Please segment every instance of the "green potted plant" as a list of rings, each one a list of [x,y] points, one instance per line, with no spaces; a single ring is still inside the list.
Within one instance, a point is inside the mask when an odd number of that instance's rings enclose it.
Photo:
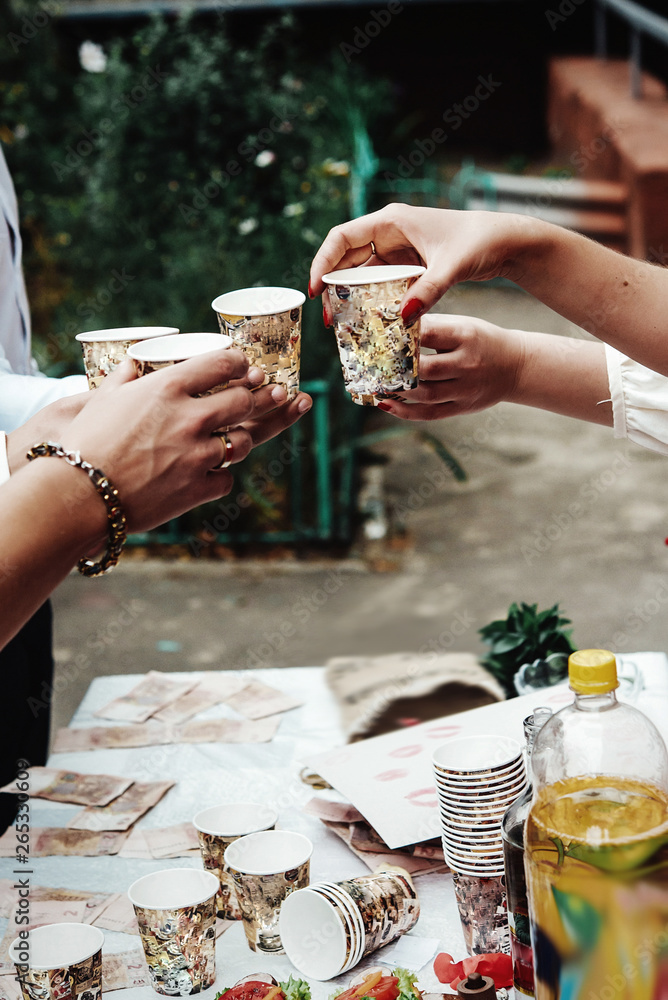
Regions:
[[[550,686],[567,676],[568,655],[576,648],[571,641],[570,619],[562,616],[558,604],[539,612],[537,604],[515,603],[510,605],[507,617],[492,622],[478,631],[483,641],[491,650],[480,662],[497,679],[504,689],[508,698],[515,697],[519,693]]]

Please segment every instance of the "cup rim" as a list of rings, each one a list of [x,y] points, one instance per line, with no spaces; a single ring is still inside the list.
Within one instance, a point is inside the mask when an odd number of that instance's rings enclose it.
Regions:
[[[233,837],[238,838],[254,833],[268,831],[278,820],[278,811],[269,806],[247,802],[239,802],[235,803],[223,803],[198,811],[193,818],[192,822],[198,832],[212,836],[222,838]],[[253,809],[257,812],[265,812],[274,817],[270,822],[258,821],[258,823],[240,833],[230,824],[225,830],[220,823],[214,830],[214,823],[207,824],[206,815],[220,809],[234,810],[240,807]]]
[[[259,876],[280,874],[301,866],[310,860],[313,850],[313,842],[303,834],[290,831],[283,831],[269,830],[250,834],[239,838],[229,845],[224,852],[224,861],[227,866],[242,875],[254,875]],[[235,853],[242,850],[252,838],[255,846],[261,838],[266,838],[269,834],[275,841],[277,836],[283,839],[293,838],[295,846],[300,842],[304,850],[295,855],[295,860],[291,859],[291,863],[284,867],[278,867],[266,864],[260,868],[246,865],[242,867],[232,859]]]
[[[412,277],[417,277],[426,272],[426,267],[419,265],[374,265],[367,267],[344,268],[338,271],[329,272],[322,277],[322,281],[327,285],[362,285],[384,283],[389,281],[406,279]]]
[[[79,333],[74,338],[81,343],[92,342],[108,342],[134,340],[141,340],[172,335],[178,335],[180,332],[179,328],[167,327],[148,326],[142,327],[112,328]]]
[[[179,867],[158,870],[142,876],[131,884],[127,891],[128,897],[134,906],[146,910],[178,910],[187,907],[196,906],[207,901],[216,895],[220,888],[219,878],[212,872],[203,869]],[[186,873],[190,876],[195,875],[203,879],[201,893],[195,893],[185,901],[179,904],[162,903],[158,905],[140,901],[132,896],[137,896],[137,891],[142,882],[147,882],[157,876],[173,877],[177,873]],[[209,881],[209,890],[205,889],[205,882]]]
[[[151,363],[178,362],[218,350],[229,349],[233,344],[233,340],[229,336],[219,333],[189,333],[151,338],[144,341],[140,341],[128,348],[128,356],[134,360]],[[156,356],[156,351],[164,351],[161,357]],[[214,338],[221,343],[216,343],[208,338]],[[196,347],[198,342],[204,345],[200,348]],[[207,338],[203,343],[201,338]]]
[[[350,952],[347,951],[345,929],[337,914],[335,904],[319,893],[311,891],[309,886],[292,892],[283,902],[280,909],[278,923],[278,930],[287,958],[304,976],[321,981],[325,981],[340,975],[348,963],[353,950],[352,938]],[[336,916],[336,921],[332,926],[336,927],[335,942],[342,949],[343,953],[335,971],[331,971],[327,965],[324,970],[329,975],[323,976],[323,970],[317,968],[317,962],[310,963],[307,954],[305,962],[297,962],[286,946],[286,937],[285,926],[286,922],[291,916],[290,909],[300,906],[304,900],[318,900],[318,905],[326,904],[330,915]],[[334,939],[328,936],[327,943],[333,943]],[[331,964],[333,970],[335,964],[332,959]],[[299,936],[303,941],[303,933]],[[301,954],[298,958],[305,958]]]
[[[504,801],[509,798],[518,797],[527,786],[527,781],[518,782],[496,793],[490,793],[471,791],[468,794],[464,792],[457,793],[449,789],[445,789],[437,786],[437,794],[439,800],[446,799],[453,803],[468,805],[477,803],[488,804],[492,804],[497,801]]]
[[[476,734],[467,736],[456,736],[447,740],[433,751],[432,762],[434,767],[454,776],[471,777],[479,777],[484,773],[494,774],[512,769],[517,758],[523,759],[523,747],[519,742],[511,737],[488,734]],[[502,746],[507,747],[507,752],[502,759],[485,764],[480,767],[453,767],[443,763],[439,756],[453,751],[457,744],[467,744],[471,746],[476,743],[484,740],[493,741],[497,747]]]
[[[513,780],[520,774],[527,773],[522,756],[517,761],[513,762],[503,770],[483,770],[471,773],[450,771],[435,762],[433,764],[434,775],[444,783],[449,783],[455,786],[470,784],[482,784],[498,786]]]
[[[225,316],[258,317],[288,312],[303,305],[306,299],[305,294],[299,290],[282,286],[256,286],[232,290],[218,295],[211,303],[211,307],[215,312]],[[250,300],[259,293],[265,293],[265,297],[275,293],[277,298],[283,297],[285,301],[269,306],[248,305],[248,302],[243,309],[233,297],[247,296]]]
[[[92,933],[97,940],[95,944],[84,950],[84,953],[73,961],[49,963],[34,963],[30,961],[24,964],[14,957],[14,950],[24,943],[24,939],[20,937],[15,938],[9,946],[8,952],[15,965],[25,966],[34,971],[48,971],[59,968],[67,968],[88,960],[101,950],[104,943],[104,935],[101,929],[81,922],[63,922],[56,924],[46,924],[27,930],[30,938],[34,936],[39,937],[46,935],[51,936],[55,927],[80,929],[83,927],[87,928],[86,934]]]

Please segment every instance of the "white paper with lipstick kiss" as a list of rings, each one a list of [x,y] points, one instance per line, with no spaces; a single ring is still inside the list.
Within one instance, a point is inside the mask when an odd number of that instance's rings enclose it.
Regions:
[[[509,736],[524,744],[523,720],[538,706],[545,705],[557,711],[572,700],[573,695],[565,681],[552,688],[445,717],[358,742],[308,759],[307,763],[352,803],[392,849],[423,841],[440,835],[441,829],[432,765],[432,752],[449,738],[485,734]],[[668,661],[663,653],[643,652],[623,655],[636,663],[644,678],[644,687],[636,706],[648,715],[668,742]]]

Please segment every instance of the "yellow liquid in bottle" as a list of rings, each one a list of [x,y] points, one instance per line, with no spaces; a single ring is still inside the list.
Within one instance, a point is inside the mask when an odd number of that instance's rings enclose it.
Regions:
[[[529,898],[537,1000],[668,1000],[668,796],[654,786],[609,775],[569,779],[544,788],[534,803],[527,822],[525,860]]]

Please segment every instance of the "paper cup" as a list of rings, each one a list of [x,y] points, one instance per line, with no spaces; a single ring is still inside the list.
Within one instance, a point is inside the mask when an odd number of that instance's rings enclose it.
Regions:
[[[348,894],[357,907],[362,917],[365,934],[364,957],[394,940],[411,929],[418,920],[420,912],[419,904],[413,883],[408,875],[393,871],[384,871],[335,883]]]
[[[287,957],[304,977],[324,981],[341,974],[348,965],[353,948],[353,944],[343,910],[334,900],[308,887],[290,894],[282,903],[279,918],[279,933]]]
[[[353,967],[360,961],[364,954],[365,940],[364,924],[359,910],[348,894],[341,890],[339,886],[334,883],[320,882],[314,887],[318,891],[325,893],[337,903],[348,917],[352,930],[352,938],[355,945],[349,961],[343,971]]]
[[[233,345],[231,339],[215,333],[189,333],[176,336],[155,338],[150,341],[137,343],[128,349],[128,356],[132,358],[137,376],[141,377],[171,366],[182,361],[216,350],[226,349]],[[227,388],[228,383],[224,382],[200,395],[210,395]]]
[[[75,339],[81,343],[84,364],[89,389],[97,388],[108,374],[112,372],[127,356],[129,348],[140,341],[179,333],[178,328],[160,327],[131,327],[92,331],[78,334]]]
[[[78,923],[58,923],[35,928],[14,940],[9,949],[9,953],[16,966],[18,980],[24,1000],[76,1000],[86,994],[85,1000],[99,1000],[101,993],[101,951],[104,939],[102,931],[89,925]]]
[[[286,831],[269,830],[241,837],[227,847],[223,858],[232,877],[248,943],[252,950],[277,954],[283,952],[279,929],[279,910],[284,900],[294,891],[308,886],[310,874],[310,859],[313,848],[311,841],[303,835]]]
[[[420,344],[420,321],[407,328],[401,316],[400,303],[414,279],[426,270],[420,266],[392,266],[388,265],[345,269],[327,274],[322,279],[327,287],[323,297],[332,317],[346,389],[357,404],[377,406],[379,402],[399,391],[409,390],[417,387]]]
[[[278,813],[271,807],[249,803],[226,803],[202,810],[193,817],[193,824],[197,830],[201,855],[205,869],[214,873],[219,880],[219,890],[217,896],[217,915],[224,919],[241,919],[241,912],[236,897],[233,880],[224,862],[224,852],[229,845],[241,837],[257,832],[273,829],[278,819]]]
[[[212,873],[195,869],[175,868],[158,871],[134,881],[127,893],[134,907],[153,989],[159,993],[171,996],[187,996],[209,988],[215,982],[215,943],[216,895],[219,888],[218,878]]]
[[[240,289],[220,295],[212,303],[222,333],[231,337],[235,345],[245,353],[251,365],[263,369],[267,382],[281,384],[285,387],[289,399],[295,398],[299,390],[301,334],[301,316],[305,295],[298,290],[273,286]]]
[[[489,774],[491,780],[496,780],[501,772],[513,771],[517,761],[523,758],[523,748],[517,741],[508,737],[501,737],[490,735],[477,735],[466,737],[451,738],[434,751],[433,758],[434,768],[450,776],[469,776],[479,778],[484,774]]]
[[[453,881],[465,942],[469,955],[492,953],[497,952],[510,953],[510,939],[507,916],[505,881],[502,874],[492,877],[482,877],[453,873]]]

